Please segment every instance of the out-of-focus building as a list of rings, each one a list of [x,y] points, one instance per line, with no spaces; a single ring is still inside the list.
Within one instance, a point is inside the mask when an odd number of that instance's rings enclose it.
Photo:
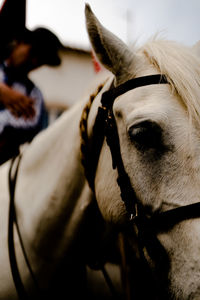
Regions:
[[[31,78],[34,82],[41,90],[44,96],[45,102],[49,112],[49,119],[50,123],[59,116],[61,112],[71,106],[76,102],[80,100],[84,93],[96,78],[98,73],[102,67],[98,65],[97,61],[94,61],[94,58],[90,51],[78,49],[67,47],[60,52],[62,62],[59,67],[52,67],[44,66],[32,72],[30,75]]]

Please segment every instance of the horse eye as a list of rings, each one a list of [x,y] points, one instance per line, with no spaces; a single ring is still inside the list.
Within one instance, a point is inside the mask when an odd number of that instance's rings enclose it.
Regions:
[[[132,126],[131,126],[128,131],[129,136],[131,140],[134,144],[137,149],[141,151],[145,151],[151,149],[160,150],[163,148],[162,137],[162,130],[160,126],[156,123],[151,121],[144,121],[140,123]]]

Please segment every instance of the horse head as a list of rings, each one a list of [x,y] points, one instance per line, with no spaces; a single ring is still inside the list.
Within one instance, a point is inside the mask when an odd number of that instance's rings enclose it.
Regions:
[[[130,49],[126,44],[105,28],[101,24],[87,4],[86,7],[86,20],[89,37],[93,48],[100,62],[114,75],[113,81],[109,83],[110,87],[118,90],[113,101],[112,112],[117,131],[121,159],[135,197],[138,214],[136,218],[138,223],[137,231],[139,235],[142,230],[144,239],[143,250],[144,258],[157,277],[164,279],[163,288],[167,294],[167,299],[178,299],[183,300],[200,298],[200,213],[198,204],[200,200],[200,104],[199,98],[200,90],[200,62],[197,49],[188,48],[173,42],[153,39],[138,49]],[[129,223],[129,214],[126,205],[120,196],[120,186],[117,182],[118,170],[112,166],[112,153],[105,141],[100,154],[94,185],[97,202],[103,217],[108,221],[120,225]],[[121,91],[126,83],[131,80],[135,86],[135,79],[144,77],[144,83]],[[150,236],[155,240],[156,250],[149,246],[145,239],[150,240]],[[144,231],[144,222],[154,230]],[[165,255],[162,261],[158,259],[163,250]],[[152,75],[160,74],[157,80],[152,79]],[[163,260],[167,260],[167,268],[165,268]],[[147,84],[145,80],[150,78],[151,83]],[[111,93],[105,98],[109,101]],[[161,276],[163,272],[166,276]]]

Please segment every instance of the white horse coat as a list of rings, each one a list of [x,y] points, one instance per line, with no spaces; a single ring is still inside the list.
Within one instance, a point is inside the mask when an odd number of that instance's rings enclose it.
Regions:
[[[116,86],[132,78],[160,73],[167,77],[169,84],[146,86],[131,90],[117,98],[114,103],[114,114],[117,125],[123,162],[139,201],[150,215],[158,211],[164,211],[188,204],[198,202],[200,197],[200,99],[200,61],[194,49],[189,49],[172,42],[152,40],[137,51],[129,49],[125,44],[101,25],[87,5],[86,8],[86,19],[89,36],[94,49],[102,64],[113,73],[93,102],[88,118],[88,134],[90,138],[102,93],[109,88],[114,77]],[[87,229],[97,225],[88,219],[87,210],[94,199],[85,177],[81,163],[80,151],[81,143],[79,128],[82,111],[88,99],[85,98],[68,111],[49,128],[38,135],[28,147],[24,149],[17,180],[16,193],[16,205],[18,222],[28,256],[35,275],[42,290],[56,296],[56,291],[65,291],[67,297],[69,290],[75,292],[74,300],[79,286],[84,286],[84,277],[80,271],[85,263],[84,258],[87,251],[88,231],[84,231],[85,218],[90,225]],[[200,299],[200,219],[191,219],[177,224],[167,232],[159,232],[158,238],[169,257],[170,263],[166,284],[168,293],[167,297],[179,300]],[[113,169],[109,147],[104,143],[99,160],[95,181],[96,200],[105,222],[119,226],[128,222],[127,213],[116,182],[117,174]],[[15,288],[12,280],[8,258],[7,239],[8,207],[9,200],[7,179],[9,166],[9,162],[0,168],[1,200],[0,269],[0,300],[17,299]],[[31,278],[22,254],[18,238],[15,233],[15,241],[19,270],[26,288],[33,299],[35,295]],[[150,261],[148,253],[144,253],[147,260],[154,269],[154,262]],[[156,140],[147,142],[144,133]],[[158,136],[152,124],[159,130]],[[69,289],[71,285],[77,289]],[[141,135],[138,140],[138,131]]]

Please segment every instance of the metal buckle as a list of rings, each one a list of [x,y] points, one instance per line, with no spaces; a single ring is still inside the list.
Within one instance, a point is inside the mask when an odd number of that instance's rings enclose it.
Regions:
[[[135,205],[135,214],[131,213],[129,220],[132,221],[134,221],[138,216],[138,207],[136,202]]]

